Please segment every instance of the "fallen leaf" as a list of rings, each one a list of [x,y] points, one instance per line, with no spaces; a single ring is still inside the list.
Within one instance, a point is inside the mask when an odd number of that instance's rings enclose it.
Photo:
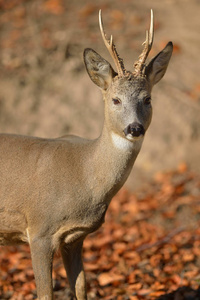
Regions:
[[[124,280],[124,277],[121,275],[119,275],[111,273],[103,273],[99,275],[98,278],[97,278],[100,285],[100,286],[104,286],[112,283],[119,284]]]

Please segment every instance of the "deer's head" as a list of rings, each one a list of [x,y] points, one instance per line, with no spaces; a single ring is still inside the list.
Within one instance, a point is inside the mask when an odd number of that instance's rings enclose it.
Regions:
[[[164,76],[172,53],[173,47],[172,42],[169,42],[164,49],[160,52],[146,65],[146,60],[152,46],[153,40],[153,13],[151,10],[151,19],[150,30],[146,32],[146,40],[144,44],[144,48],[138,59],[135,63],[133,72],[127,71],[124,66],[123,60],[119,57],[111,35],[110,40],[107,40],[103,27],[101,15],[101,10],[99,13],[99,21],[101,33],[105,44],[114,61],[116,68],[116,72],[108,62],[92,49],[85,49],[84,54],[84,59],[87,71],[91,79],[102,91],[105,104],[105,115],[106,123],[110,131],[122,138],[126,139],[131,142],[142,139],[151,121],[152,114],[151,97],[151,91],[153,86]]]

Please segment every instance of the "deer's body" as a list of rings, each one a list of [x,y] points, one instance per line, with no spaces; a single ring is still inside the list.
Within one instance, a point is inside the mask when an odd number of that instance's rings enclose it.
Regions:
[[[103,135],[97,140],[86,140],[78,137],[74,137],[54,139],[45,139],[23,136],[2,134],[0,137],[0,156],[1,160],[0,169],[0,200],[0,244],[10,244],[18,242],[28,242],[32,235],[37,236],[50,235],[52,239],[54,250],[59,247],[61,241],[66,239],[68,243],[80,236],[84,236],[95,230],[102,224],[106,210],[112,197],[120,188],[128,176],[127,169],[130,171],[141,146],[141,141],[138,141],[135,151],[128,152],[121,148],[116,146],[110,136],[113,147],[106,147]]]
[[[112,41],[108,42],[105,37],[100,18],[100,26],[103,38],[117,66],[117,74],[113,69],[110,64],[92,49],[85,49],[84,58],[87,71],[93,82],[101,88],[105,104],[105,120],[101,135],[96,140],[88,140],[74,136],[68,136],[56,139],[46,139],[16,135],[0,134],[0,245],[28,242],[30,244],[32,261],[36,282],[38,298],[46,300],[52,299],[52,262],[54,251],[60,247],[69,282],[75,297],[79,300],[87,300],[84,273],[81,254],[83,241],[86,236],[98,228],[104,221],[104,217],[108,206],[112,198],[125,182],[140,150],[145,133],[151,123],[152,111],[150,95],[153,85],[159,81],[165,73],[172,51],[172,42],[168,44],[149,64],[145,66],[145,60],[151,47],[153,39],[152,21],[150,32],[147,36],[145,48],[137,63],[133,73],[126,71],[123,64],[118,55]]]

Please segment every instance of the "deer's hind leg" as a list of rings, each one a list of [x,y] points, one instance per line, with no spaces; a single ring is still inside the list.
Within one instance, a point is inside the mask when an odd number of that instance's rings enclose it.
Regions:
[[[85,275],[82,260],[82,250],[83,240],[82,240],[69,245],[65,244],[64,243],[61,247],[61,252],[63,260],[64,265],[67,273],[68,279],[71,289],[75,296],[77,300],[87,300]]]

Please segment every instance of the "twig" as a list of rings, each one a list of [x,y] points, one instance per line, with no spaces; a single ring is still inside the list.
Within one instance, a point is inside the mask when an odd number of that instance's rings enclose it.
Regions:
[[[146,243],[140,246],[135,249],[136,252],[140,252],[144,251],[153,247],[159,247],[164,244],[168,243],[174,236],[178,234],[184,230],[185,230],[185,227],[181,226],[182,227],[178,227],[173,230],[167,235],[161,239],[153,243]]]

